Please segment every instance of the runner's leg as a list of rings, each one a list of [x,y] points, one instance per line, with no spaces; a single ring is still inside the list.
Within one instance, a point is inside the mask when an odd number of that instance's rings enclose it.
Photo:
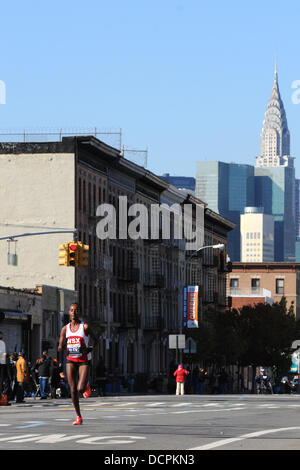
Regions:
[[[79,393],[83,393],[86,387],[88,379],[89,367],[89,365],[82,365],[80,366],[79,367],[79,377],[77,386],[77,390]]]
[[[77,367],[76,365],[71,363],[67,363],[66,366],[66,370],[68,382],[70,389],[72,402],[77,416],[81,417],[79,402],[79,398],[76,381],[77,383]]]

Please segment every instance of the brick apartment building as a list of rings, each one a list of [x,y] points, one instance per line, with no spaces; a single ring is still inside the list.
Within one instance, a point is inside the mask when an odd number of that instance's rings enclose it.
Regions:
[[[293,305],[295,315],[297,319],[300,317],[300,263],[287,263],[283,262],[259,263],[251,262],[249,263],[237,262],[232,263],[232,272],[227,275],[227,296],[232,297],[232,308],[239,308],[245,305],[251,305],[262,302],[279,302],[283,295],[287,301],[287,310]]]
[[[71,239],[72,235],[59,234],[18,239],[18,266],[6,265],[6,246],[0,244],[0,285],[18,288],[32,288],[38,285],[47,285],[74,292],[78,297],[83,319],[89,322],[98,332],[100,340],[95,359],[103,357],[109,372],[125,376],[139,372],[162,373],[168,371],[170,356],[168,345],[168,335],[179,331],[182,318],[182,291],[185,284],[201,285],[200,315],[210,304],[225,309],[226,289],[226,277],[219,250],[206,249],[190,259],[183,240],[171,239],[99,239],[96,230],[100,217],[96,215],[98,206],[104,203],[111,204],[118,210],[119,196],[126,196],[128,207],[139,202],[148,208],[153,204],[182,205],[186,203],[202,207],[204,211],[204,245],[210,245],[222,243],[227,244],[227,233],[234,228],[234,224],[211,210],[200,200],[184,193],[145,169],[124,158],[118,150],[91,136],[63,138],[60,142],[0,143],[0,196],[2,201],[1,212],[0,235],[53,229],[78,229],[78,239],[90,246],[89,266],[75,269],[58,265],[58,253],[59,245]]]

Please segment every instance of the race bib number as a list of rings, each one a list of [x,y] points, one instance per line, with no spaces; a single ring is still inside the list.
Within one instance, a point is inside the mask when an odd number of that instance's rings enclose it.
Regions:
[[[68,339],[67,347],[68,351],[68,354],[70,357],[77,358],[81,357],[82,353],[81,352],[81,338],[79,338],[73,337]]]

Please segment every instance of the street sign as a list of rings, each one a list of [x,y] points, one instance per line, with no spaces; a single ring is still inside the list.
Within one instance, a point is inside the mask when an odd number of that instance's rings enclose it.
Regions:
[[[189,337],[186,341],[186,346],[184,350],[184,353],[189,354],[193,354],[197,352],[197,346],[195,340],[192,339],[194,338]]]
[[[184,349],[185,347],[185,335],[179,334],[181,335],[169,335],[169,349]]]

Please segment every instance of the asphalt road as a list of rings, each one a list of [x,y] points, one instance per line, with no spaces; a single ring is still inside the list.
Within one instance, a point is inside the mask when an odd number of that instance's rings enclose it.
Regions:
[[[172,455],[181,455],[180,451],[189,451],[193,452],[208,450],[300,450],[300,395],[187,395],[183,396],[167,395],[140,396],[93,397],[80,401],[83,420],[83,425],[73,427],[74,411],[70,399],[44,400],[26,398],[26,403],[0,407],[0,450],[103,450],[107,456],[111,456],[114,451],[123,450],[130,456],[134,451],[172,451]]]

